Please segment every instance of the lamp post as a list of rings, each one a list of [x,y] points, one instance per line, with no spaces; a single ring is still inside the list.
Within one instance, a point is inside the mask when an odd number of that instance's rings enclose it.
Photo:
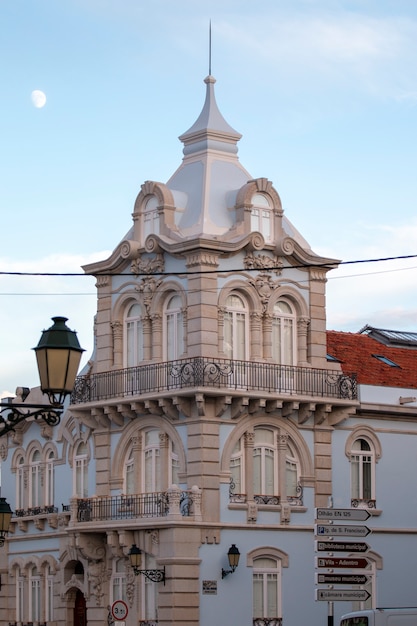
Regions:
[[[73,388],[83,350],[80,345],[75,331],[70,330],[66,325],[67,317],[54,317],[52,326],[43,332],[38,345],[34,348],[36,355],[39,374],[41,391],[48,396],[49,404],[9,403],[0,403],[0,437],[14,430],[15,426],[28,418],[41,419],[51,426],[59,424],[63,410],[65,397],[71,393]]]

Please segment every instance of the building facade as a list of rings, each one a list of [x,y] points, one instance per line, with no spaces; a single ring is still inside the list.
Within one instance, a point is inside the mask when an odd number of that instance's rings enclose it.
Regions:
[[[358,379],[349,357],[361,351],[347,342],[348,333],[326,333],[325,275],[339,262],[317,255],[284,214],[279,194],[268,178],[252,178],[239,162],[236,145],[241,137],[224,119],[215,101],[213,76],[207,76],[205,104],[196,122],[179,138],[184,146],[182,163],[167,183],[144,181],[135,203],[130,231],[108,259],[83,268],[96,278],[95,352],[77,380],[69,407],[57,429],[29,422],[0,441],[4,492],[14,511],[12,531],[0,555],[2,578],[0,624],[95,625],[120,621],[128,626],[232,624],[266,626],[322,625],[331,610],[337,615],[358,605],[416,603],[412,567],[417,538],[414,477],[417,471],[415,378],[366,382],[366,371]],[[331,604],[316,599],[316,590],[329,587],[317,582],[316,506],[371,510],[372,542],[363,568],[365,600]],[[133,545],[142,551],[141,571],[136,576],[128,558]],[[365,332],[351,335],[358,341],[377,342],[381,355],[390,348]],[[411,341],[397,349],[416,364],[415,347]],[[228,563],[228,551],[241,553],[236,570]]]

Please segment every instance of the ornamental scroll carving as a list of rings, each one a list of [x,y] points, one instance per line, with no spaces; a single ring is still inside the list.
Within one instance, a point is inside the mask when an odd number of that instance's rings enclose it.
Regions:
[[[143,259],[141,255],[136,259],[133,260],[131,264],[131,269],[132,273],[136,275],[143,274],[153,274],[163,272],[165,267],[163,254],[157,253],[154,257],[145,259]]]
[[[267,255],[254,255],[253,252],[249,252],[244,259],[244,265],[245,269],[273,270],[277,276],[281,275],[283,266],[283,262],[281,258],[277,256],[272,257]]]

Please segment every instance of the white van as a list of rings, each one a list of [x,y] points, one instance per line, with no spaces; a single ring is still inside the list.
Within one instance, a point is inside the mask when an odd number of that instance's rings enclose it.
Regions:
[[[417,626],[417,608],[413,607],[406,607],[402,608],[379,608],[372,610],[367,610],[352,612],[341,617],[340,626]]]

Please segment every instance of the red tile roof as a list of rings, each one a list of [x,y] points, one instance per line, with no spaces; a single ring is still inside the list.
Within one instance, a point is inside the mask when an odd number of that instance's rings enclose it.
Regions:
[[[401,348],[387,346],[365,334],[331,331],[327,331],[327,351],[330,356],[338,359],[341,363],[342,370],[346,373],[357,373],[358,384],[407,388],[417,388],[417,350],[410,348]],[[399,366],[394,368],[371,355],[382,355]]]

